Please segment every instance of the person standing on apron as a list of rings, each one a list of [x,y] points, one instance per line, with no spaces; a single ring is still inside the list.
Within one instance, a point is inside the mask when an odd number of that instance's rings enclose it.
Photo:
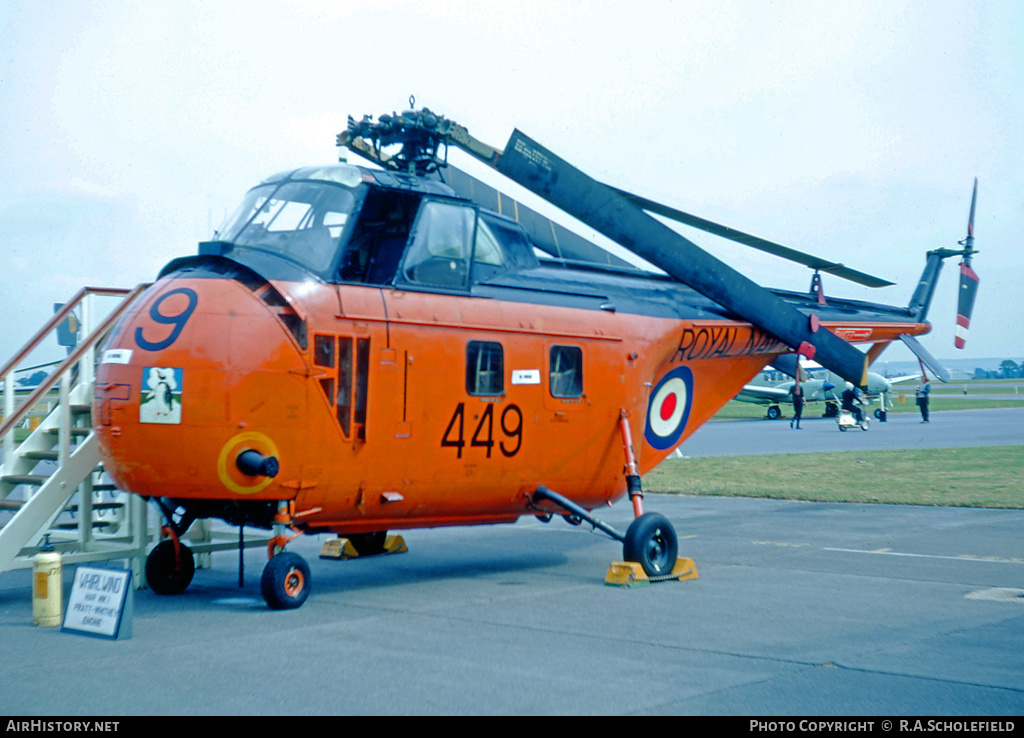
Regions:
[[[794,417],[790,424],[791,428],[800,429],[800,422],[805,401],[801,385],[798,378],[790,390],[792,397]]]
[[[922,382],[918,387],[916,391],[916,402],[920,410],[922,419],[921,423],[929,423],[929,406],[930,384],[926,376],[922,376]]]

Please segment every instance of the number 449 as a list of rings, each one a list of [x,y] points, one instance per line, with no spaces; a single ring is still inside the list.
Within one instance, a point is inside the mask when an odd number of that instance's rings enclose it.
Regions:
[[[514,404],[509,404],[502,410],[499,422],[500,428],[506,439],[496,443],[494,439],[494,404],[488,403],[468,443],[471,448],[478,447],[486,449],[486,458],[491,458],[492,449],[496,444],[504,457],[513,457],[521,449],[523,418],[521,410]],[[441,447],[453,447],[457,449],[457,458],[462,458],[462,452],[466,443],[464,434],[465,428],[465,403],[459,403],[456,408],[441,440]]]

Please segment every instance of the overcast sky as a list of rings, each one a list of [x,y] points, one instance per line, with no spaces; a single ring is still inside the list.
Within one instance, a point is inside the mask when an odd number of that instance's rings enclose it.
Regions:
[[[0,363],[8,357],[80,286],[127,286],[152,279],[169,259],[194,252],[252,185],[275,171],[337,160],[334,139],[348,118],[406,109],[410,98],[463,124],[478,138],[501,149],[515,126],[596,178],[707,218],[896,281],[898,286],[873,291],[826,277],[827,293],[903,305],[909,300],[929,248],[955,248],[966,232],[972,180],[979,177],[975,266],[982,283],[966,351],[953,349],[958,265],[948,260],[930,316],[935,330],[922,341],[938,358],[1024,357],[1024,283],[1024,4],[1017,2],[824,2],[537,2],[533,1],[299,2],[108,2],[0,0],[0,317]],[[807,269],[687,231],[694,240],[767,286],[805,290],[811,279]],[[913,358],[901,345],[884,354],[890,360]]]

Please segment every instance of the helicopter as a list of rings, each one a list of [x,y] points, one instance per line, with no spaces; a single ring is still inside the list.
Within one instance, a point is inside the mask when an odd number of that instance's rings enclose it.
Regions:
[[[146,559],[146,580],[157,594],[180,594],[192,580],[195,562],[182,537],[194,520],[206,518],[273,531],[260,589],[270,609],[300,608],[312,590],[309,565],[286,545],[299,535],[329,533],[347,539],[361,556],[385,552],[388,531],[460,525],[509,524],[526,515],[588,523],[622,544],[624,560],[638,563],[651,579],[671,574],[678,556],[678,534],[665,516],[644,510],[641,476],[663,460],[768,364],[809,358],[863,387],[868,366],[889,343],[929,332],[926,315],[943,260],[956,252],[971,267],[973,232],[964,249],[930,251],[922,278],[908,308],[823,297],[821,272],[877,287],[889,282],[719,225],[596,181],[516,129],[503,151],[482,143],[456,123],[425,108],[349,122],[336,143],[373,166],[336,163],[273,174],[251,189],[223,227],[193,255],[172,260],[113,330],[99,361],[92,409],[104,467],[119,488],[155,502],[164,517],[163,537]],[[767,290],[707,253],[650,214],[658,214],[803,263],[815,270],[810,293]],[[647,272],[447,163],[453,145],[662,270]],[[628,496],[635,516],[625,533],[603,523],[592,510]]]

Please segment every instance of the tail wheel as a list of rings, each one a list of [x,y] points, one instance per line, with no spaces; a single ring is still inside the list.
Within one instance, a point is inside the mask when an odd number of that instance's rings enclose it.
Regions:
[[[640,563],[645,573],[650,577],[668,574],[672,571],[678,556],[678,547],[677,536],[671,523],[662,515],[655,513],[646,513],[633,521],[627,531],[623,541],[623,556],[625,560]]]
[[[261,592],[269,607],[276,610],[299,608],[308,597],[311,586],[310,570],[305,560],[299,555],[288,552],[282,552],[272,557],[265,567],[261,579]]]
[[[195,566],[192,551],[184,544],[178,544],[178,552],[175,551],[175,543],[171,540],[165,540],[158,544],[147,557],[145,567],[145,574],[148,585],[155,592],[162,595],[180,594],[188,587],[194,575]]]

